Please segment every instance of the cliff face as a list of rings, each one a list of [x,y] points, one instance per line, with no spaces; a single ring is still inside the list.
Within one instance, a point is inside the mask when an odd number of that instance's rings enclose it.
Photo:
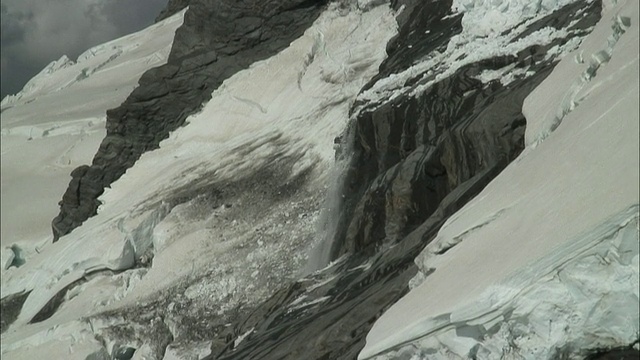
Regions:
[[[167,5],[165,9],[163,9],[157,17],[155,21],[158,22],[163,20],[169,17],[185,8],[189,5],[190,0],[170,0]]]
[[[183,125],[186,118],[201,108],[202,104],[210,98],[212,92],[227,78],[257,61],[275,54],[301,35],[318,16],[325,1],[292,1],[192,1],[184,19],[184,25],[176,31],[174,42],[167,64],[147,71],[139,81],[139,85],[120,107],[107,111],[107,134],[90,166],[82,166],[71,172],[72,179],[60,203],[60,214],[51,222],[55,241],[70,232],[96,213],[100,203],[97,199],[111,183],[118,179],[144,152],[158,148],[160,141],[168,137],[169,133]],[[169,8],[178,6],[171,2]]]

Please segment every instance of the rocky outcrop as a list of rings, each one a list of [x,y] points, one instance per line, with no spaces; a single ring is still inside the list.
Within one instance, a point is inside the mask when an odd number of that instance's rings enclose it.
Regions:
[[[345,183],[343,214],[332,252],[333,259],[347,253],[360,253],[373,254],[379,246],[395,244],[429,218],[446,196],[474,176],[488,172],[496,175],[524,149],[523,137],[526,121],[521,111],[524,99],[550,72],[554,63],[554,56],[547,53],[549,49],[566,43],[570,38],[559,38],[545,45],[532,45],[512,55],[496,57],[461,67],[452,75],[434,84],[418,96],[401,96],[382,104],[366,104],[358,114],[354,127],[353,158]],[[423,25],[406,20],[405,26],[413,31],[401,30],[401,36],[391,44],[389,58],[381,67],[384,73],[399,67],[394,73],[407,67],[414,61],[425,56],[447,42],[444,38],[443,22],[451,19],[440,20],[446,13],[435,16],[422,16],[425,6],[433,15],[434,4],[427,3],[416,7],[410,18],[425,19]],[[575,3],[531,25],[528,32],[549,26],[563,28],[582,13],[584,4]],[[477,78],[482,71],[511,67],[518,69],[527,68],[534,76],[514,81],[505,86],[497,79],[485,84]],[[423,52],[407,53],[420,46],[411,46],[413,34],[427,32],[438,38]],[[586,16],[574,26],[575,29],[587,29],[599,19],[599,5],[591,4]],[[428,81],[417,77],[404,84],[410,88],[416,88]],[[460,23],[446,24],[455,30],[447,36],[453,36]],[[494,177],[485,178],[485,185]]]
[[[205,359],[354,359],[364,345],[366,335],[377,318],[390,306],[408,291],[407,282],[417,271],[414,258],[435,236],[446,220],[477,194],[521,152],[524,146],[525,119],[521,112],[524,98],[549,74],[557,60],[550,49],[567,42],[570,38],[558,38],[545,45],[533,45],[515,54],[475,62],[462,67],[416,96],[401,96],[376,102],[355,104],[353,113],[355,117],[344,147],[353,149],[351,164],[345,179],[340,221],[332,251],[333,265],[285,288],[233,325],[223,336],[213,340],[212,354]],[[400,33],[388,46],[389,57],[381,66],[381,74],[371,82],[410,67],[418,59],[438,50],[460,29],[460,17],[448,17],[451,2],[407,1],[394,6],[406,5],[399,19]],[[575,19],[570,37],[586,34],[599,19],[600,2],[569,5],[532,25],[528,31],[549,26],[566,29]],[[510,67],[530,69],[532,75],[504,84],[497,80],[484,83],[477,79],[482,70]],[[422,50],[411,45],[416,33],[434,36]],[[425,80],[416,77],[403,85],[415,89]]]
[[[640,356],[640,350],[637,349],[638,342],[635,343],[626,347],[622,347],[613,349],[602,350],[596,351],[592,354],[586,357],[585,360],[627,360],[638,359]],[[633,347],[635,344],[636,348]]]
[[[326,0],[233,1],[225,0],[207,1],[190,1],[182,27],[177,30],[173,46],[167,64],[147,71],[139,80],[139,85],[120,107],[107,111],[107,134],[90,166],[82,166],[71,172],[72,180],[60,203],[60,214],[51,222],[55,241],[83,223],[88,218],[96,214],[99,203],[97,199],[109,185],[119,178],[145,152],[157,148],[160,141],[168,137],[170,132],[183,125],[187,117],[197,111],[223,81],[256,61],[270,57],[287,46],[294,39],[300,36],[317,17]]]

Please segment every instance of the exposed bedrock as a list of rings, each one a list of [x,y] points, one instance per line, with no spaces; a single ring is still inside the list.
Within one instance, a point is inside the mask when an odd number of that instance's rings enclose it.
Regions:
[[[17,318],[30,292],[21,293],[10,295],[1,299],[0,302],[0,333],[4,333],[8,328]]]
[[[332,253],[332,259],[351,252],[373,254],[380,245],[392,245],[403,238],[431,215],[445,196],[472,177],[490,169],[497,174],[524,149],[523,139],[526,120],[521,112],[524,99],[552,70],[555,58],[546,54],[549,49],[567,42],[570,38],[559,38],[545,45],[533,45],[515,54],[487,59],[459,68],[453,75],[437,82],[417,97],[402,96],[382,104],[365,105],[357,115],[353,131],[353,156],[344,187],[345,199]],[[529,29],[551,26],[563,29],[587,5],[589,15],[583,18],[573,29],[588,28],[597,21],[600,7],[597,2],[589,5],[581,4],[570,5],[532,25]],[[525,68],[536,75],[514,81],[505,86],[499,81],[484,83],[476,78],[483,71],[508,67]],[[405,86],[418,86],[427,80],[408,80]],[[423,17],[439,29],[443,21]],[[394,41],[411,41],[411,32],[406,32],[406,37]],[[402,52],[409,47],[397,45],[391,48]],[[398,58],[391,52],[387,61],[398,62]],[[387,68],[386,61],[380,68]],[[492,178],[486,178],[485,186]],[[421,13],[419,6],[414,11]]]
[[[213,339],[210,355],[204,360],[223,359],[317,359],[348,360],[355,359],[365,344],[366,335],[374,323],[384,311],[396,302],[408,291],[407,283],[418,271],[413,261],[426,243],[433,239],[446,219],[483,188],[479,186],[497,174],[485,172],[466,182],[445,198],[431,217],[395,247],[370,258],[356,255],[343,258],[328,268],[283,288],[259,306],[233,323],[226,332]]]
[[[640,350],[638,350],[638,340],[636,343],[625,347],[610,349],[597,350],[592,354],[586,357],[585,360],[629,360],[638,359],[640,356]]]
[[[354,118],[345,148],[353,147],[352,163],[345,180],[339,225],[332,253],[335,264],[282,289],[271,298],[231,325],[225,335],[214,339],[208,359],[354,359],[365,344],[366,335],[378,317],[408,291],[408,281],[416,272],[414,258],[434,237],[447,219],[474,197],[523,150],[526,121],[521,112],[523,99],[549,74],[557,60],[549,49],[567,42],[570,38],[559,38],[545,45],[533,45],[517,53],[468,64],[416,96],[403,95],[394,99],[354,105]],[[407,45],[413,36],[410,27],[434,34],[443,31],[437,41],[445,45],[458,30],[460,18],[443,19],[451,7],[451,2],[407,1],[405,10],[399,19],[400,33],[388,47],[389,57],[382,65],[379,79],[406,69],[426,54],[421,52],[410,55]],[[532,24],[528,29],[539,29],[546,26],[567,28],[576,18],[569,36],[584,36],[599,19],[601,3],[595,2],[569,5]],[[528,68],[530,75],[517,77],[506,85],[497,80],[484,83],[476,78],[482,70],[503,69],[511,65],[514,69]],[[409,80],[405,87],[418,86],[422,80]],[[445,21],[453,31],[445,32],[441,26]],[[427,9],[440,17],[425,16]]]
[[[60,214],[52,220],[54,242],[80,225],[88,218],[96,214],[99,203],[97,199],[109,185],[118,179],[143,153],[157,148],[161,140],[167,138],[170,132],[183,125],[187,117],[197,111],[223,81],[256,61],[270,57],[286,47],[303,33],[319,15],[326,0],[292,0],[260,1],[252,0],[238,1],[222,0],[210,1],[190,1],[183,25],[176,32],[174,42],[167,64],[147,71],[139,80],[139,85],[120,107],[107,111],[107,134],[90,166],[82,166],[72,172],[72,179],[60,203]]]

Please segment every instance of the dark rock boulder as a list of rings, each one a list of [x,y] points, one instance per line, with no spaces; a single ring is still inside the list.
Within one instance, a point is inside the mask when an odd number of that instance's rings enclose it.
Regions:
[[[107,134],[93,160],[91,166],[83,166],[73,171],[70,184],[60,203],[60,214],[51,222],[55,241],[83,223],[88,218],[96,214],[99,203],[97,199],[110,184],[116,180],[146,152],[157,148],[160,141],[168,137],[171,132],[184,124],[186,118],[201,108],[202,104],[210,98],[212,92],[226,79],[255,62],[270,57],[286,47],[303,33],[318,16],[326,0],[274,0],[270,1],[192,0],[185,15],[184,24],[176,32],[173,46],[167,64],[147,71],[139,81],[139,85],[120,107],[107,111]]]

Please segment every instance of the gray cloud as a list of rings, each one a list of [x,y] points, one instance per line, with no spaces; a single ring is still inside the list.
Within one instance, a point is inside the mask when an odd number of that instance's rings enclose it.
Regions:
[[[159,13],[167,5],[167,0],[3,0],[0,7],[2,19],[1,34],[1,97],[19,91],[30,78],[52,61],[65,55],[74,60],[80,53],[91,47],[141,29],[151,24]]]
[[[33,19],[33,13],[29,12],[25,13],[19,12],[10,12],[5,4],[0,4],[0,31],[2,44],[7,44],[9,45],[24,39],[25,29],[29,27],[30,23]]]

